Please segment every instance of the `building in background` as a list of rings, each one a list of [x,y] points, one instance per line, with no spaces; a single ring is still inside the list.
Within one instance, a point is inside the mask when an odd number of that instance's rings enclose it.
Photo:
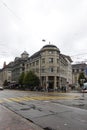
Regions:
[[[21,57],[17,57],[15,58],[12,70],[12,81],[18,82],[20,74],[23,72],[25,72],[25,64],[28,58],[29,54],[25,51],[21,54]]]
[[[72,84],[76,85],[78,87],[79,84],[78,83],[79,74],[82,72],[84,73],[85,77],[87,77],[87,64],[85,63],[80,63],[78,64],[73,64],[72,67]]]
[[[10,62],[7,66],[5,61],[3,67],[0,71],[0,86],[1,84],[2,86],[6,79],[7,82],[11,82],[12,80],[12,72],[13,64],[15,63],[11,62]]]

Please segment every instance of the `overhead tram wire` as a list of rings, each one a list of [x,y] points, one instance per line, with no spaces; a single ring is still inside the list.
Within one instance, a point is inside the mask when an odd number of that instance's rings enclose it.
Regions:
[[[4,0],[2,0],[0,1],[5,8],[7,8],[12,15],[16,17],[14,18],[18,18],[16,19],[20,21],[19,22],[23,23],[21,24],[26,26],[23,27],[26,27],[27,30],[26,24],[24,20],[17,15],[16,14],[5,2],[2,1]]]
[[[87,62],[87,58],[85,57],[87,57],[87,53],[81,53],[77,54],[70,56],[72,58],[73,62],[74,63],[78,64],[79,63],[86,63]]]
[[[11,8],[9,8],[7,4],[1,0],[1,2],[5,8],[6,8],[19,20],[23,20],[18,16],[17,16]]]
[[[70,57],[75,57],[83,55],[86,55],[87,53],[81,53],[79,54],[73,55]]]

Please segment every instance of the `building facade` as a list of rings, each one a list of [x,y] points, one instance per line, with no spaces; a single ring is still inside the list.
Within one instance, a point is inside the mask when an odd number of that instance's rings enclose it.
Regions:
[[[39,77],[41,82],[41,86],[45,89],[49,88],[52,89],[58,89],[60,86],[60,88],[65,85],[67,84],[67,80],[69,82],[72,82],[72,70],[71,63],[72,61],[70,57],[68,56],[66,56],[60,53],[60,50],[54,45],[48,44],[50,45],[47,45],[43,46],[43,48],[30,57],[28,59],[25,65],[25,73],[26,73],[31,70]],[[69,70],[69,72],[67,71]],[[68,72],[68,75],[67,73]],[[70,78],[70,81],[69,80]]]
[[[29,54],[25,51],[21,54],[21,57],[16,57],[14,61],[14,63],[12,69],[12,81],[18,82],[19,78],[19,77],[23,71],[24,73],[25,71],[25,64],[28,58]]]
[[[86,78],[87,76],[87,64],[85,63],[81,63],[77,64],[73,64],[72,67],[72,83],[76,85],[78,85],[78,81],[79,75],[82,71],[84,74]]]
[[[19,78],[19,77],[23,71],[24,72],[26,73],[29,72],[30,70],[32,71],[39,77],[40,81],[40,86],[41,86],[45,89],[51,88],[49,89],[54,89],[54,90],[66,85],[68,81],[68,84],[72,84],[72,64],[71,66],[72,61],[70,57],[60,53],[59,47],[58,49],[55,45],[49,44],[44,46],[39,50],[39,51],[33,54],[33,55],[29,57],[29,55],[25,50],[21,55],[21,57],[16,57],[12,64],[9,64],[9,67],[3,67],[0,71],[0,77],[1,81],[8,80],[6,81],[14,82],[18,82]],[[10,80],[8,79],[10,76]]]
[[[11,82],[12,80],[12,74],[13,62],[10,62],[7,66],[5,63],[3,67],[0,71],[0,83],[2,86],[5,81],[6,79],[7,82]]]

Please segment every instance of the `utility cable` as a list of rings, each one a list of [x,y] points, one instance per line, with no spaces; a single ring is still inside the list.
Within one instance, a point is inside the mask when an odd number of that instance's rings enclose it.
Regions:
[[[22,20],[20,17],[15,14],[11,8],[9,8],[7,4],[1,0],[2,3],[4,7],[8,9],[17,19]]]

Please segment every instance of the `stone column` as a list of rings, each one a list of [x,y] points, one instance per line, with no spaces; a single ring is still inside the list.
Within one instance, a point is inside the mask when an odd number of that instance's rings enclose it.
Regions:
[[[48,78],[48,76],[46,76],[46,90],[48,90],[49,83]]]
[[[54,90],[58,89],[57,88],[56,81],[56,76],[54,76]]]

